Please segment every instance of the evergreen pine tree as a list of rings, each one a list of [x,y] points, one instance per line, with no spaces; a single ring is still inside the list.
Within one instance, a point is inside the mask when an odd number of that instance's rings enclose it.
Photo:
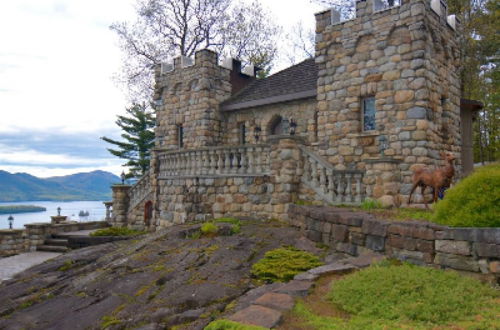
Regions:
[[[155,118],[153,113],[149,111],[144,104],[135,104],[129,108],[128,107],[126,116],[118,116],[116,123],[125,133],[120,134],[124,141],[118,141],[105,137],[101,137],[101,139],[116,146],[116,149],[106,149],[112,154],[120,158],[128,160],[123,166],[127,166],[130,170],[126,177],[141,177],[148,170],[151,156],[151,150],[154,146],[154,133],[153,129],[155,125]]]

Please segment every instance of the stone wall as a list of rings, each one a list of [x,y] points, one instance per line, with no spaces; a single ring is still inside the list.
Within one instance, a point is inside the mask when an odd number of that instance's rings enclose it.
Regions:
[[[357,255],[372,251],[382,253],[397,259],[421,265],[426,265],[445,269],[449,268],[457,270],[478,273],[500,280],[500,228],[452,228],[431,223],[415,221],[396,222],[379,220],[364,212],[352,212],[345,209],[326,207],[314,207],[291,205],[289,209],[289,215],[290,223],[304,231],[308,237],[314,241],[326,244],[338,251],[353,255]]]
[[[219,110],[219,104],[230,96],[232,91],[231,78],[231,70],[218,65],[218,54],[208,50],[202,50],[195,54],[194,63],[188,65],[182,62],[182,58],[175,58],[171,71],[165,72],[165,65],[157,66],[156,73],[155,100],[162,103],[156,109],[157,120],[156,134],[156,146],[168,150],[181,148],[178,142],[179,128],[182,124],[183,136],[183,148],[193,148],[217,145],[221,140],[221,116]]]
[[[7,229],[5,230],[0,230],[0,258],[17,254],[21,253],[26,251],[27,247],[26,246],[25,234],[24,230],[16,229],[11,230]]]
[[[45,239],[49,238],[53,235],[59,233],[103,228],[109,226],[105,221],[94,221],[92,222],[71,222],[55,224],[49,223],[34,223],[25,225],[25,229],[4,230],[0,230],[0,257],[8,256],[31,251],[36,251],[36,247],[44,244]]]
[[[417,165],[428,165],[435,166],[444,164],[439,155],[440,150],[452,152],[457,156],[457,169],[460,170],[460,136],[459,121],[460,95],[459,64],[460,54],[457,31],[447,23],[446,12],[439,15],[431,9],[429,0],[403,1],[403,5],[375,12],[373,8],[373,0],[357,1],[356,19],[332,24],[332,10],[317,14],[316,61],[319,67],[318,90],[317,96],[319,113],[318,126],[319,143],[317,150],[340,170],[351,166],[369,170],[367,160],[390,158],[399,162],[395,169],[389,166],[378,166],[376,171],[366,172],[365,182],[374,192],[376,184],[381,197],[388,201],[398,195],[405,196],[401,200],[406,201],[411,187],[412,168]],[[362,100],[366,97],[375,97],[375,130],[364,131],[362,125]],[[398,172],[392,180],[375,182],[380,174],[389,176],[394,170]],[[384,184],[391,185],[402,182],[391,195],[384,191]]]
[[[298,146],[303,144],[305,139],[298,136],[275,136],[268,139],[269,145],[259,145],[223,148],[208,148],[178,153],[166,153],[163,162],[169,159],[174,162],[157,166],[156,185],[150,190],[156,192],[149,194],[141,203],[130,204],[134,197],[129,195],[134,189],[129,186],[117,185],[113,186],[113,215],[109,222],[112,226],[126,226],[138,229],[153,229],[193,221],[201,221],[226,216],[242,218],[264,219],[275,218],[286,220],[288,216],[288,204],[297,201],[301,183],[300,176],[302,172],[303,162],[301,151]],[[145,205],[150,201],[153,209],[151,222],[145,223]],[[231,160],[214,158],[224,156],[232,156]],[[239,168],[235,161],[240,158]],[[265,154],[261,155],[263,149]]]
[[[235,176],[229,177],[167,179],[163,181],[160,190],[160,212],[157,225],[161,227],[192,221],[201,221],[226,216],[232,216],[240,218],[267,218],[272,209],[270,202],[270,197],[273,187],[268,176]]]
[[[315,119],[316,103],[316,99],[306,99],[296,101],[286,102],[238,110],[224,112],[224,118],[223,125],[225,133],[223,137],[224,144],[229,145],[238,145],[240,142],[240,124],[245,123],[246,136],[245,139],[246,143],[266,143],[271,134],[271,130],[274,120],[280,116],[288,119],[292,118],[297,124],[295,135],[303,137],[310,143],[314,143],[317,139],[317,127]],[[260,127],[259,141],[255,141],[254,132],[255,127]]]

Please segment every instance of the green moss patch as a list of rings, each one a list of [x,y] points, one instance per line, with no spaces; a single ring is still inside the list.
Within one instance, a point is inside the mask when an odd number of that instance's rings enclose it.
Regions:
[[[212,322],[203,329],[206,330],[265,330],[268,328],[261,327],[259,326],[247,325],[236,322],[223,319],[219,320],[217,320]]]
[[[435,214],[433,221],[440,224],[457,227],[500,227],[500,164],[496,163],[478,169],[472,174],[447,191],[444,199],[435,205]]]
[[[95,231],[90,234],[90,236],[133,236],[145,234],[146,232],[128,228],[126,227],[108,227],[110,228],[100,229]]]
[[[285,282],[291,280],[297,274],[318,266],[323,264],[318,257],[308,252],[296,249],[292,247],[284,247],[266,252],[264,257],[252,266],[252,274],[259,279],[268,282]]]

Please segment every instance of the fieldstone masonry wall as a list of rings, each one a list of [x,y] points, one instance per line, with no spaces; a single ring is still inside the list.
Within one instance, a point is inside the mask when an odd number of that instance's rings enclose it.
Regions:
[[[304,231],[310,239],[329,245],[338,251],[353,255],[357,255],[372,251],[380,252],[397,259],[417,264],[457,270],[483,274],[500,281],[500,228],[452,228],[425,222],[414,221],[400,222],[384,221],[376,219],[371,215],[361,212],[353,212],[343,209],[327,207],[314,207],[290,205],[289,210],[290,223]]]
[[[4,257],[30,251],[36,251],[37,246],[43,245],[45,240],[55,234],[69,232],[84,230],[89,230],[103,228],[109,226],[105,221],[82,222],[70,221],[70,222],[54,224],[50,223],[34,223],[25,225],[25,229],[4,230],[0,230],[0,257]]]
[[[330,10],[317,14],[316,59],[319,71],[317,100],[319,113],[318,120],[319,152],[340,170],[353,165],[359,169],[369,169],[368,161],[385,157],[399,161],[401,187],[394,186],[395,180],[384,182],[401,189],[388,194],[389,190],[379,186],[375,172],[366,174],[365,182],[379,198],[384,197],[387,202],[397,194],[407,197],[411,188],[412,168],[417,165],[437,165],[444,164],[439,155],[439,151],[449,151],[457,156],[456,168],[460,173],[460,95],[459,64],[460,54],[458,33],[447,21],[446,13],[437,14],[431,7],[431,1],[417,0],[405,1],[399,6],[375,12],[373,0],[356,2],[356,19],[333,24]],[[363,131],[363,100],[367,97],[375,97],[375,130]]]
[[[13,255],[21,253],[27,250],[25,236],[25,232],[22,230],[0,230],[0,257],[4,257]]]

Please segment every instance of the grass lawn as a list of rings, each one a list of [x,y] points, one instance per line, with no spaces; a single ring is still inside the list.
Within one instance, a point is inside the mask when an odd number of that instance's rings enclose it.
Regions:
[[[500,329],[500,292],[474,279],[468,278],[451,271],[444,271],[404,264],[397,266],[386,261],[385,265],[371,267],[349,275],[335,275],[319,279],[315,292],[297,303],[293,311],[287,314],[284,323],[277,329],[315,329],[319,330],[340,329]]]

